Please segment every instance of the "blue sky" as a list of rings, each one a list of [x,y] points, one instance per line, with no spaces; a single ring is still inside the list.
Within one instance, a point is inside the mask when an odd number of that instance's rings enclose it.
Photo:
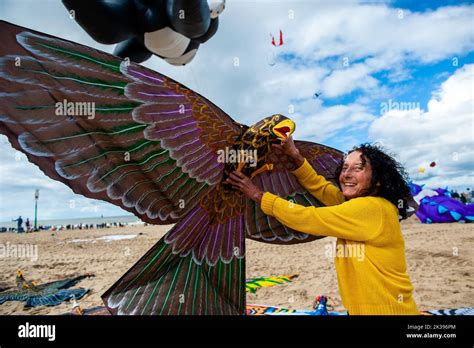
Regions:
[[[473,98],[474,34],[472,27],[474,6],[468,2],[450,1],[358,1],[354,0],[316,1],[249,1],[228,1],[217,34],[199,49],[196,58],[186,67],[174,67],[155,57],[144,63],[149,67],[185,84],[208,98],[239,122],[251,124],[272,113],[281,113],[293,118],[297,124],[295,138],[319,142],[345,151],[362,142],[380,142],[404,164],[412,178],[431,187],[447,186],[461,190],[473,186],[474,158]],[[1,135],[0,194],[0,221],[7,221],[19,215],[32,217],[34,189],[40,188],[40,217],[46,219],[63,217],[111,216],[125,214],[120,208],[73,194],[70,189],[45,177],[35,166],[27,162],[25,156],[15,152]],[[114,47],[97,44],[70,18],[59,1],[5,0],[0,3],[0,18],[17,24],[111,52]],[[275,48],[270,43],[272,34],[276,37],[280,29],[284,32],[285,45]],[[422,174],[417,170],[421,167],[428,167],[432,160],[439,164]],[[396,105],[409,105],[409,109],[397,110]],[[314,92],[323,93],[315,99]],[[275,65],[267,64],[274,59]],[[240,65],[234,64],[236,57]]]

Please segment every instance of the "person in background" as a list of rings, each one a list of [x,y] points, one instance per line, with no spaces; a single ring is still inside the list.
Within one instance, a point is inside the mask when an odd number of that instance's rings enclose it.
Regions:
[[[17,233],[22,233],[23,231],[23,226],[22,228],[23,220],[21,216],[20,216],[16,219],[15,219],[11,221],[16,221],[17,223]]]

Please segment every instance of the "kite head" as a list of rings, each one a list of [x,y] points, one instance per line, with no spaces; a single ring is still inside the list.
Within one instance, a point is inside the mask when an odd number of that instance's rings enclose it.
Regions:
[[[295,130],[295,123],[290,119],[280,114],[274,114],[274,115],[267,117],[248,128],[245,132],[244,138],[246,138],[246,141],[251,142],[253,146],[258,148],[263,145],[269,145],[278,141],[279,140],[287,139]]]
[[[287,139],[291,135],[292,135],[295,130],[296,125],[292,120],[284,116],[279,114],[274,114],[269,121],[269,125],[270,137],[271,140],[280,139]]]

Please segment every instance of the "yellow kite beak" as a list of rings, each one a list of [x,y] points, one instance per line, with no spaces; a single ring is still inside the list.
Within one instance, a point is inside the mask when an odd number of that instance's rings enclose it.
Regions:
[[[278,123],[274,126],[272,130],[273,134],[277,136],[278,138],[287,139],[295,130],[295,124],[292,120],[288,119],[284,119],[284,120]]]

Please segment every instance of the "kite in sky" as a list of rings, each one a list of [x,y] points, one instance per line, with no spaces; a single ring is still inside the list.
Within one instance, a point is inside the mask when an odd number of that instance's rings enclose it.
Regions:
[[[283,34],[281,30],[279,32],[279,41],[278,45],[275,41],[275,39],[273,35],[270,36],[272,37],[271,44],[276,47],[281,46],[284,44],[283,39]]]
[[[193,59],[200,45],[208,41],[218,31],[218,17],[225,7],[225,0],[217,0],[210,2],[203,0],[103,0],[86,1],[82,0],[61,0],[71,16],[92,38],[103,44],[117,44],[113,53],[123,58],[127,57],[134,62],[142,62],[154,55],[159,56],[172,65],[185,65]]]
[[[269,116],[249,127],[235,121],[206,98],[165,76],[132,62],[123,61],[118,57],[84,46],[0,21],[1,46],[0,51],[0,132],[6,136],[13,147],[22,152],[49,177],[65,184],[77,194],[109,202],[124,209],[150,224],[175,224],[167,234],[155,245],[102,296],[107,308],[114,314],[245,314],[245,238],[276,244],[288,244],[308,242],[320,238],[295,231],[263,213],[260,207],[241,193],[222,183],[236,169],[251,177],[260,188],[305,206],[323,206],[320,202],[310,195],[290,172],[294,167],[281,152],[272,149],[271,144],[292,134],[295,127],[294,122],[280,114]],[[335,183],[334,172],[344,156],[340,151],[311,142],[297,141],[296,145],[318,173]],[[230,157],[226,160],[220,159],[223,154]]]

